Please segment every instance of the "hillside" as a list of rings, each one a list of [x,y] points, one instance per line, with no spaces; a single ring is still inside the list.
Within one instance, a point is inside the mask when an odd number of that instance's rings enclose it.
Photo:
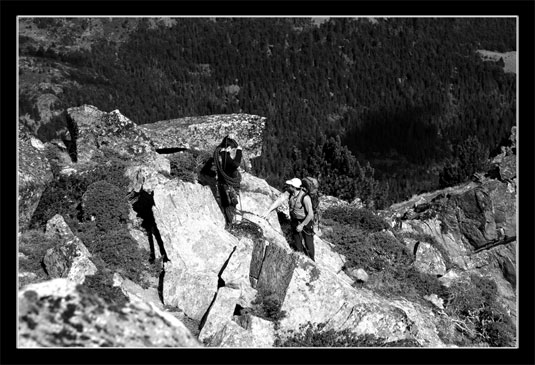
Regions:
[[[509,67],[510,58],[506,57],[507,68],[497,61],[483,60],[478,50],[511,54],[516,51],[515,19],[511,18],[437,19],[424,18],[332,19],[317,23],[305,18],[213,18],[156,19],[86,18],[63,19],[21,18],[19,36],[20,54],[20,122],[43,141],[65,136],[65,108],[89,103],[103,110],[118,109],[142,125],[178,118],[217,114],[245,113],[266,116],[272,122],[267,126],[263,154],[252,163],[255,173],[277,187],[290,175],[325,175],[322,182],[328,192],[349,201],[358,197],[369,206],[384,207],[419,193],[467,181],[483,160],[499,151],[516,120],[516,79]],[[352,168],[329,175],[329,151],[333,148],[343,150]],[[452,174],[451,170],[463,164],[460,145],[482,158]],[[363,179],[376,188],[360,191],[353,187],[339,190],[348,180]],[[330,141],[338,135],[341,142]]]
[[[146,127],[127,118],[117,109],[107,112],[90,105],[66,109],[70,145],[39,140],[21,128],[19,176],[19,347],[229,347],[252,348],[291,347],[516,347],[516,134],[513,128],[510,142],[492,162],[488,173],[479,175],[479,181],[427,194],[378,212],[325,195],[321,200],[322,222],[315,238],[316,262],[291,249],[287,240],[287,207],[265,220],[260,216],[281,192],[242,168],[240,222],[228,230],[206,167],[215,145],[231,128],[249,156],[262,154],[264,133],[271,121],[263,116],[241,114],[204,116]],[[165,131],[173,126],[177,139],[167,139]],[[156,228],[160,234],[152,238]]]

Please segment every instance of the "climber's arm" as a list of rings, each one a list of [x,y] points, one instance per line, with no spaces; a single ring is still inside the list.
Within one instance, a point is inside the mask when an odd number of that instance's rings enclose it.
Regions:
[[[283,204],[285,200],[287,200],[289,196],[289,194],[288,192],[284,192],[269,208],[262,216],[262,218],[267,219],[267,218],[271,212]]]

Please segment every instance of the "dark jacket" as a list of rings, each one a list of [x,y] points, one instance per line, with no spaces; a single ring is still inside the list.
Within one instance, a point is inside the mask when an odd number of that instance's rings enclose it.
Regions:
[[[240,166],[242,157],[242,150],[238,149],[236,152],[236,156],[233,160],[229,152],[220,152],[219,155],[221,158],[221,165],[226,175],[232,178],[236,178],[239,176],[238,167]],[[222,182],[224,181],[223,177],[219,171],[217,171],[218,177],[218,181]]]

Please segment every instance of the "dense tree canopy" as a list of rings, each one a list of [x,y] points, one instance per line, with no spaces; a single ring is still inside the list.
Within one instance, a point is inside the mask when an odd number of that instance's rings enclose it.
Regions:
[[[382,205],[404,199],[417,192],[439,187],[439,173],[444,166],[460,166],[458,161],[463,158],[455,146],[464,145],[468,150],[476,137],[482,151],[493,151],[507,138],[516,114],[516,83],[514,74],[505,74],[499,62],[483,62],[476,52],[477,48],[502,52],[515,50],[516,38],[515,18],[392,18],[379,20],[334,18],[315,27],[310,19],[244,18],[181,18],[172,27],[154,27],[142,20],[123,44],[102,40],[88,51],[58,53],[52,50],[25,48],[27,54],[75,66],[72,76],[82,87],[73,85],[60,96],[65,105],[72,106],[88,103],[106,111],[117,109],[137,123],[141,124],[194,115],[243,112],[267,117],[264,152],[254,163],[255,172],[276,186],[295,173],[320,176],[324,192],[350,200],[358,196],[367,201]],[[463,174],[448,178],[442,173],[441,183],[466,180]]]

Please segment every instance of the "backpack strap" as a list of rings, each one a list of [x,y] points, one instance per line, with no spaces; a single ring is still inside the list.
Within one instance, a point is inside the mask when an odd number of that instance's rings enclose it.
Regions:
[[[306,192],[306,193],[302,195],[301,200],[301,204],[303,207],[306,213],[306,205],[304,205],[304,198],[307,196],[309,196],[311,200],[311,206],[312,204],[312,198],[309,193],[310,192]],[[314,215],[315,217],[314,208],[313,210]]]
[[[309,192],[306,192],[302,197],[301,199],[301,203],[306,213],[306,205],[303,203],[305,196],[309,196],[311,200],[311,203],[313,211],[313,223],[319,227],[319,219],[320,221],[319,212],[319,208],[316,212],[314,209],[314,205],[312,199],[312,197]]]

